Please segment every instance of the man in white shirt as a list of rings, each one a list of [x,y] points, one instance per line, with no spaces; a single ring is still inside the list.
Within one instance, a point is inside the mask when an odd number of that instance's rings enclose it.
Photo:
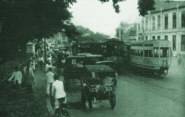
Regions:
[[[8,80],[9,82],[13,81],[14,84],[20,86],[21,86],[22,82],[22,73],[19,69],[18,67],[14,67],[16,68],[13,70],[15,70],[12,74],[10,78]]]
[[[46,102],[47,108],[49,112],[49,113],[53,113],[53,110],[51,102],[52,102],[51,97],[52,84],[54,81],[54,73],[52,72],[52,68],[48,68],[48,70],[46,74]]]
[[[56,113],[58,113],[62,107],[63,107],[66,102],[66,93],[64,89],[63,78],[63,76],[58,77],[60,76],[55,76],[54,78],[55,80],[52,85],[52,94],[55,100],[55,107]]]

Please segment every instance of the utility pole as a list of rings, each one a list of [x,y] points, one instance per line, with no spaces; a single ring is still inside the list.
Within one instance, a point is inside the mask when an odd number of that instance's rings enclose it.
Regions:
[[[46,38],[44,38],[44,62],[46,65]]]

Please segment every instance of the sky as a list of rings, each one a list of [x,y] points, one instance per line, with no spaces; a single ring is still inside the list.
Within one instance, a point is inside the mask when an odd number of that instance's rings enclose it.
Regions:
[[[120,23],[121,22],[134,23],[138,21],[139,17],[139,13],[137,7],[137,0],[127,0],[123,2],[119,3],[120,7],[120,12],[119,14],[115,12],[111,2],[106,3],[102,3],[97,0],[77,0],[78,2],[73,5],[71,9],[73,16],[72,22],[76,25],[81,25],[90,29],[95,32],[99,32],[110,36],[114,36],[115,34],[116,27],[118,27]]]

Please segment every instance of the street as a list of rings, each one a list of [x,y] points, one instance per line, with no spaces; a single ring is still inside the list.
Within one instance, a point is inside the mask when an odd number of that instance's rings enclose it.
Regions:
[[[71,109],[70,111],[72,116],[79,117],[104,117],[102,116],[111,117],[165,117],[183,117],[184,115],[185,102],[184,97],[185,96],[184,91],[184,86],[185,80],[183,74],[183,70],[179,70],[182,68],[177,67],[177,63],[173,63],[169,72],[169,73],[166,78],[159,78],[151,76],[138,74],[134,73],[127,73],[120,76],[119,76],[118,80],[117,95],[117,104],[115,109],[111,111],[108,101],[97,103],[100,105],[87,112],[79,109]],[[80,99],[79,95],[74,95],[73,93],[73,102],[75,97],[76,101],[79,101]]]
[[[81,108],[80,101],[80,90],[74,86],[76,90],[71,91],[67,92],[67,96],[69,105],[68,111],[72,117],[105,117],[103,116],[110,117],[184,117],[185,102],[184,83],[185,83],[184,74],[185,69],[183,65],[177,65],[177,62],[173,62],[170,68],[169,73],[165,78],[160,78],[152,75],[136,73],[135,71],[129,71],[122,74],[118,77],[118,84],[116,92],[117,102],[115,109],[111,111],[109,102],[107,100],[100,102],[98,100],[93,109],[89,110],[85,110]],[[5,99],[2,98],[1,103],[5,102],[5,107],[6,112],[10,112],[10,114],[14,114],[15,116],[21,117],[25,116],[32,117],[32,116],[37,117],[50,117],[47,111],[47,108],[45,94],[45,85],[46,75],[41,71],[39,70],[35,72],[36,77],[36,81],[34,91],[34,96],[27,98],[22,98],[14,100],[11,96]],[[21,96],[20,94],[21,98],[27,96]],[[6,95],[2,97],[7,97]],[[8,105],[6,104],[8,100]]]

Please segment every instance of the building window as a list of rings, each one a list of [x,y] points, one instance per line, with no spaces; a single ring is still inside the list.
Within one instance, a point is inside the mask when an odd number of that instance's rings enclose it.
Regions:
[[[152,39],[155,40],[155,36],[152,36]]]
[[[120,38],[119,37],[119,31],[120,30],[116,29],[116,37]]]
[[[140,24],[138,24],[138,29],[140,32]]]
[[[165,15],[164,23],[165,25],[165,29],[168,29],[168,15]]]
[[[181,51],[185,51],[185,35],[182,35],[181,38]]]
[[[155,16],[153,16],[152,19],[152,30],[155,30]]]
[[[181,15],[181,24],[182,28],[185,28],[185,11],[183,11]]]
[[[121,34],[120,35],[122,41],[123,39],[124,31],[121,29]]]
[[[148,40],[148,36],[147,37],[146,35],[145,40]]]
[[[142,25],[141,28],[143,32],[144,29],[144,18],[142,21]]]
[[[161,23],[161,18],[159,14],[158,16],[157,19],[158,17],[157,21],[158,29],[160,29]]]
[[[146,30],[148,30],[148,18],[146,18],[145,23]]]
[[[160,36],[157,36],[157,39],[160,40]]]
[[[172,40],[173,38],[172,45],[173,51],[177,50],[176,49],[176,35],[173,35]]]
[[[177,22],[177,20],[176,13],[173,13],[173,26],[171,27],[176,28]]]
[[[168,40],[168,36],[166,34],[165,36],[165,40]]]

